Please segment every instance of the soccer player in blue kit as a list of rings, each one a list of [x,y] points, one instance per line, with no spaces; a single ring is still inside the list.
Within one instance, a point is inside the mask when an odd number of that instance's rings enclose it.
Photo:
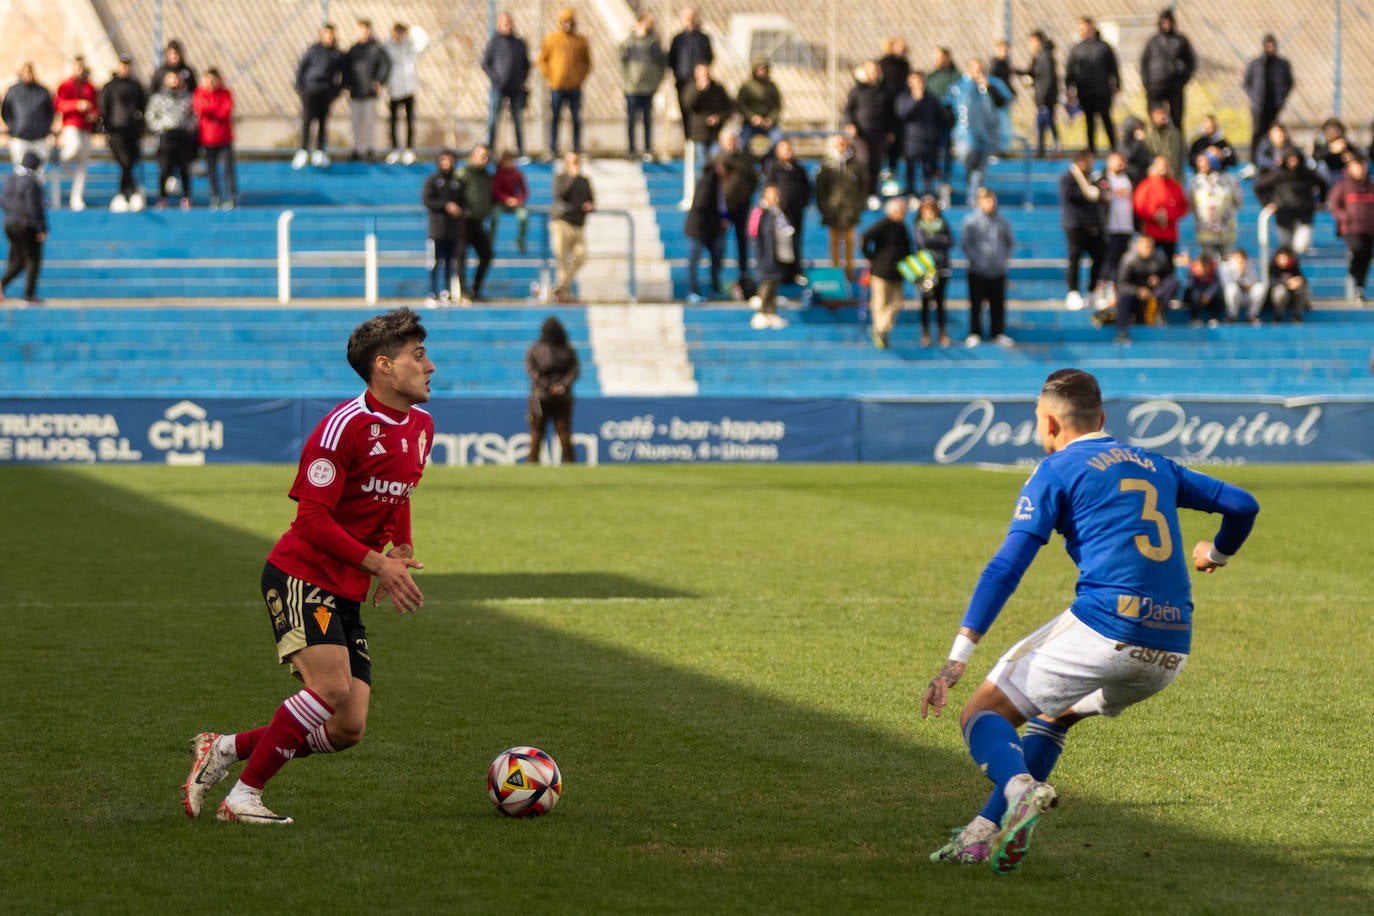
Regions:
[[[1057,792],[1047,781],[1073,724],[1094,715],[1112,716],[1166,688],[1184,668],[1190,647],[1192,606],[1189,572],[1181,544],[1178,510],[1185,507],[1223,516],[1215,541],[1201,541],[1191,551],[1194,569],[1209,573],[1226,564],[1247,538],[1260,507],[1248,492],[1179,465],[1165,457],[1119,442],[1103,432],[1105,417],[1099,385],[1091,373],[1063,368],[1047,377],[1036,407],[1037,430],[1047,454],[1020,492],[1006,540],[980,576],[946,662],[925,690],[919,712],[939,716],[979,640],[986,634],[1041,547],[1058,531],[1080,572],[1071,607],[1005,652],[970,698],[961,714],[961,727],[972,758],[995,785],[983,810],[930,859],[961,864],[989,863],[998,875],[1015,870],[1029,851],[1032,830],[1041,816],[1057,803]]]

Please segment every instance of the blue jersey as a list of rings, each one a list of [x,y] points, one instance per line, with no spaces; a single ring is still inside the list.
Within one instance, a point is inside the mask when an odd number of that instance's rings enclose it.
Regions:
[[[1116,641],[1173,652],[1189,652],[1192,610],[1189,553],[1182,542],[1178,516],[1180,507],[1222,513],[1223,482],[1186,468],[1160,455],[1124,444],[1101,432],[1080,437],[1045,459],[1023,487],[1014,512],[1011,531],[1022,531],[1047,543],[1055,530],[1064,537],[1067,551],[1080,570],[1072,613],[1096,632]]]

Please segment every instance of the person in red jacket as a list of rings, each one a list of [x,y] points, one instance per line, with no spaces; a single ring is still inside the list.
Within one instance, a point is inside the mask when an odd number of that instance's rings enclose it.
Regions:
[[[234,100],[218,69],[210,68],[205,71],[205,83],[197,87],[194,93],[193,105],[198,121],[199,141],[205,152],[211,189],[211,209],[233,209],[237,202],[237,186],[233,123]],[[223,186],[221,182],[220,167],[223,163]]]
[[[1174,177],[1168,156],[1155,156],[1147,172],[1146,176],[1134,190],[1133,205],[1135,214],[1142,224],[1143,232],[1155,240],[1157,246],[1173,264],[1179,237],[1179,222],[1189,211],[1187,193]]]
[[[1344,174],[1333,187],[1328,198],[1329,209],[1336,221],[1338,234],[1344,238],[1349,252],[1349,274],[1357,302],[1365,303],[1364,289],[1374,249],[1374,186],[1369,179],[1367,160],[1360,156],[1355,156],[1347,161]]]
[[[73,57],[71,76],[57,88],[55,106],[61,121],[59,136],[60,159],[64,163],[75,163],[68,206],[74,211],[85,210],[84,194],[91,147],[91,139],[100,120],[97,89],[89,80],[89,72],[84,57]]]
[[[489,218],[489,235],[494,248],[496,237],[496,229],[499,217],[506,213],[514,214],[518,222],[517,248],[522,255],[526,252],[527,242],[528,211],[525,205],[529,195],[529,188],[525,177],[518,167],[516,153],[506,149],[501,154],[493,178],[493,205]]]

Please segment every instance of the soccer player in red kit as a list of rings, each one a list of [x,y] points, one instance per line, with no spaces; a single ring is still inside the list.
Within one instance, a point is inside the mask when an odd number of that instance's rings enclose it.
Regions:
[[[268,810],[260,796],[268,780],[291,758],[342,751],[362,741],[370,700],[371,664],[360,609],[375,575],[374,607],[387,596],[400,613],[413,613],[422,606],[423,596],[410,572],[423,566],[413,558],[410,497],[424,470],[435,433],[431,415],[415,406],[428,401],[434,365],[424,347],[426,332],[416,311],[400,308],[364,321],[349,338],[346,357],[367,385],[365,392],[333,409],[307,438],[289,496],[298,503],[296,519],[270,552],[262,576],[262,591],[275,633],[279,658],[305,686],[282,703],[268,725],[235,734],[200,733],[191,743],[195,761],[184,787],[187,815],[198,817],[209,789],[224,778],[233,762],[247,760],[239,779],[218,808],[219,821],[288,826],[292,820]]]

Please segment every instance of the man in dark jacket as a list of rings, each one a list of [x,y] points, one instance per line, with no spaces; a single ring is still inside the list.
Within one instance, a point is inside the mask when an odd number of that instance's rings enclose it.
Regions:
[[[318,41],[304,52],[298,62],[295,79],[295,87],[302,104],[301,144],[292,161],[293,170],[303,168],[308,162],[319,168],[326,168],[330,163],[326,152],[327,142],[327,123],[329,108],[343,87],[344,54],[337,46],[336,30],[332,24],[326,24],[321,29]],[[315,140],[313,152],[311,148],[311,128],[315,126]]]
[[[344,81],[350,97],[350,111],[353,141],[352,160],[364,159],[370,163],[376,159],[375,136],[377,121],[376,103],[382,87],[389,78],[391,67],[390,58],[383,46],[374,38],[370,19],[358,19],[357,24],[357,40],[346,54],[344,64]]]
[[[438,154],[436,171],[427,178],[422,189],[421,201],[428,212],[428,239],[431,291],[425,305],[435,307],[450,300],[457,252],[464,243],[464,219],[465,189],[461,178],[455,171],[457,155],[448,149]]]
[[[1080,40],[1070,51],[1065,72],[1065,87],[1071,98],[1081,107],[1084,116],[1089,151],[1095,151],[1096,122],[1100,121],[1105,131],[1108,151],[1116,148],[1116,134],[1110,112],[1113,99],[1120,87],[1119,69],[1115,52],[1101,37],[1093,21],[1085,17],[1078,20],[1076,26]]]
[[[1081,310],[1085,304],[1080,291],[1080,263],[1082,255],[1087,254],[1090,260],[1088,289],[1091,294],[1099,290],[1101,282],[1101,270],[1105,253],[1105,229],[1104,188],[1091,177],[1094,158],[1091,152],[1083,150],[1076,153],[1069,168],[1059,179],[1059,194],[1062,227],[1065,233],[1067,246],[1066,309]]]
[[[195,69],[186,62],[183,46],[178,40],[173,39],[166,44],[162,63],[155,69],[149,83],[148,94],[156,92],[164,86],[166,73],[170,71],[176,72],[187,91],[193,93],[199,84]]]
[[[741,297],[747,299],[755,293],[754,282],[749,269],[750,250],[748,224],[754,193],[758,185],[758,175],[753,157],[740,147],[738,131],[729,128],[720,135],[720,151],[713,159],[721,179],[721,190],[726,218],[733,228],[736,237],[739,272],[739,288]]]
[[[1333,187],[1328,198],[1329,209],[1336,222],[1338,234],[1344,239],[1349,251],[1349,274],[1356,301],[1362,304],[1366,301],[1364,289],[1374,249],[1374,184],[1369,181],[1368,161],[1357,154],[1347,162],[1344,174]]]
[[[101,89],[98,106],[103,113],[108,143],[113,157],[121,170],[119,190],[109,206],[112,212],[140,211],[146,204],[134,174],[141,157],[141,139],[144,133],[144,111],[149,100],[142,84],[131,77],[131,61],[129,55],[121,53],[118,65],[110,81]]]
[[[1184,128],[1184,89],[1196,70],[1196,57],[1188,39],[1177,32],[1173,11],[1165,8],[1158,17],[1158,31],[1146,44],[1140,60],[1140,70],[1147,97],[1147,110],[1159,104],[1167,105],[1171,121],[1181,132]]]
[[[716,295],[721,289],[721,269],[725,234],[728,224],[721,209],[720,179],[716,166],[708,161],[696,180],[691,205],[685,218],[684,235],[689,239],[687,276],[688,288],[687,303],[698,304]],[[698,279],[698,269],[703,252],[709,254],[710,270],[710,287],[706,295],[702,295]]]
[[[861,236],[861,251],[870,264],[870,298],[872,321],[872,340],[877,349],[887,349],[896,318],[904,304],[905,281],[898,267],[899,263],[912,253],[912,240],[905,222],[907,211],[905,199],[893,198],[886,203],[883,217],[867,229]]]
[[[1170,301],[1178,298],[1179,284],[1172,263],[1165,253],[1158,249],[1153,238],[1142,232],[1136,237],[1132,250],[1121,260],[1116,281],[1117,298],[1115,320],[1117,327],[1116,339],[1120,342],[1129,342],[1131,323],[1147,323],[1157,317]],[[1109,313],[1101,311],[1093,315],[1093,321],[1100,326]]]
[[[9,177],[0,195],[0,204],[4,211],[4,229],[10,244],[7,270],[0,279],[0,300],[4,299],[4,289],[22,272],[26,273],[25,300],[31,304],[37,304],[36,291],[42,259],[42,246],[47,234],[47,223],[42,179],[39,170],[42,161],[37,153],[28,150],[13,174]]]
[[[1273,34],[1266,34],[1262,40],[1263,52],[1261,56],[1249,62],[1244,73],[1243,86],[1249,99],[1252,121],[1251,160],[1253,164],[1255,153],[1268,130],[1276,120],[1294,86],[1292,70],[1288,60],[1277,54],[1277,43]]]
[[[48,153],[48,143],[56,111],[52,93],[37,81],[33,63],[25,62],[18,71],[19,81],[7,91],[0,109],[6,128],[10,134],[10,154],[13,162],[21,162],[26,152],[33,151],[46,161]]]
[[[489,151],[485,146],[476,145],[458,175],[464,187],[464,239],[458,251],[458,275],[463,299],[470,302],[484,300],[483,283],[492,263],[493,249],[486,226],[493,204],[493,177],[488,169],[490,157]],[[479,259],[471,287],[466,286],[466,253],[469,246],[475,251]]]
[[[793,230],[793,239],[795,258],[789,269],[784,269],[782,282],[791,282],[803,269],[803,233],[806,211],[813,197],[812,183],[804,165],[796,159],[790,141],[784,138],[774,148],[773,157],[766,162],[763,171],[763,183],[778,187],[780,201],[779,206]]]
[[[527,97],[526,82],[530,68],[529,52],[526,41],[515,33],[512,18],[508,13],[501,13],[496,17],[495,28],[483,52],[482,69],[490,80],[487,148],[494,148],[497,123],[503,101],[508,106],[514,130],[517,152],[522,158],[525,154],[522,119]]]
[[[559,303],[573,302],[572,282],[586,261],[585,223],[588,214],[596,208],[592,186],[582,171],[580,154],[570,151],[564,155],[564,172],[555,177],[553,187],[554,201],[550,217],[549,230],[556,267],[554,298]]]
[[[715,61],[710,37],[701,30],[700,16],[694,7],[687,7],[682,10],[683,29],[671,39],[667,55],[667,64],[672,73],[679,103],[679,109],[685,130],[689,120],[689,108],[685,97],[687,89],[692,85],[697,65],[710,66]]]
[[[1055,117],[1055,110],[1059,97],[1059,76],[1054,56],[1055,44],[1041,30],[1035,30],[1028,36],[1028,45],[1032,58],[1029,69],[1020,72],[1031,80],[1033,95],[1037,111],[1035,125],[1037,137],[1036,148],[1036,157],[1044,157],[1046,150],[1045,137],[1047,132],[1052,136],[1054,153],[1059,153],[1060,140]]]
[[[782,105],[781,92],[770,74],[770,64],[766,58],[758,58],[752,62],[751,75],[740,86],[736,94],[736,107],[742,119],[741,141],[745,150],[760,160],[767,158],[776,144],[783,137],[780,124]],[[766,144],[754,142],[756,136],[766,137]]]
[[[918,197],[918,185],[924,189],[923,194],[938,194],[937,184],[941,178],[939,162],[947,133],[944,104],[928,90],[925,74],[917,70],[908,76],[906,88],[895,98],[894,109],[898,125],[894,146],[899,149],[906,166],[906,180],[905,193],[910,197]],[[917,180],[918,170],[922,180]]]
[[[1291,247],[1299,254],[1305,253],[1311,244],[1314,215],[1318,201],[1325,201],[1327,185],[1316,172],[1307,166],[1304,156],[1295,147],[1288,147],[1280,151],[1275,167],[1263,171],[1255,180],[1253,188],[1256,197],[1262,205],[1273,207],[1278,245]]]
[[[680,95],[687,140],[693,144],[693,150],[697,164],[703,164],[712,156],[722,128],[734,109],[734,103],[723,86],[711,76],[708,64],[699,64],[691,81]]]
[[[859,154],[865,164],[868,178],[869,209],[878,209],[879,178],[887,150],[891,100],[881,85],[881,72],[877,61],[871,60],[863,63],[862,76],[848,94],[843,113],[846,133],[858,142]]]

